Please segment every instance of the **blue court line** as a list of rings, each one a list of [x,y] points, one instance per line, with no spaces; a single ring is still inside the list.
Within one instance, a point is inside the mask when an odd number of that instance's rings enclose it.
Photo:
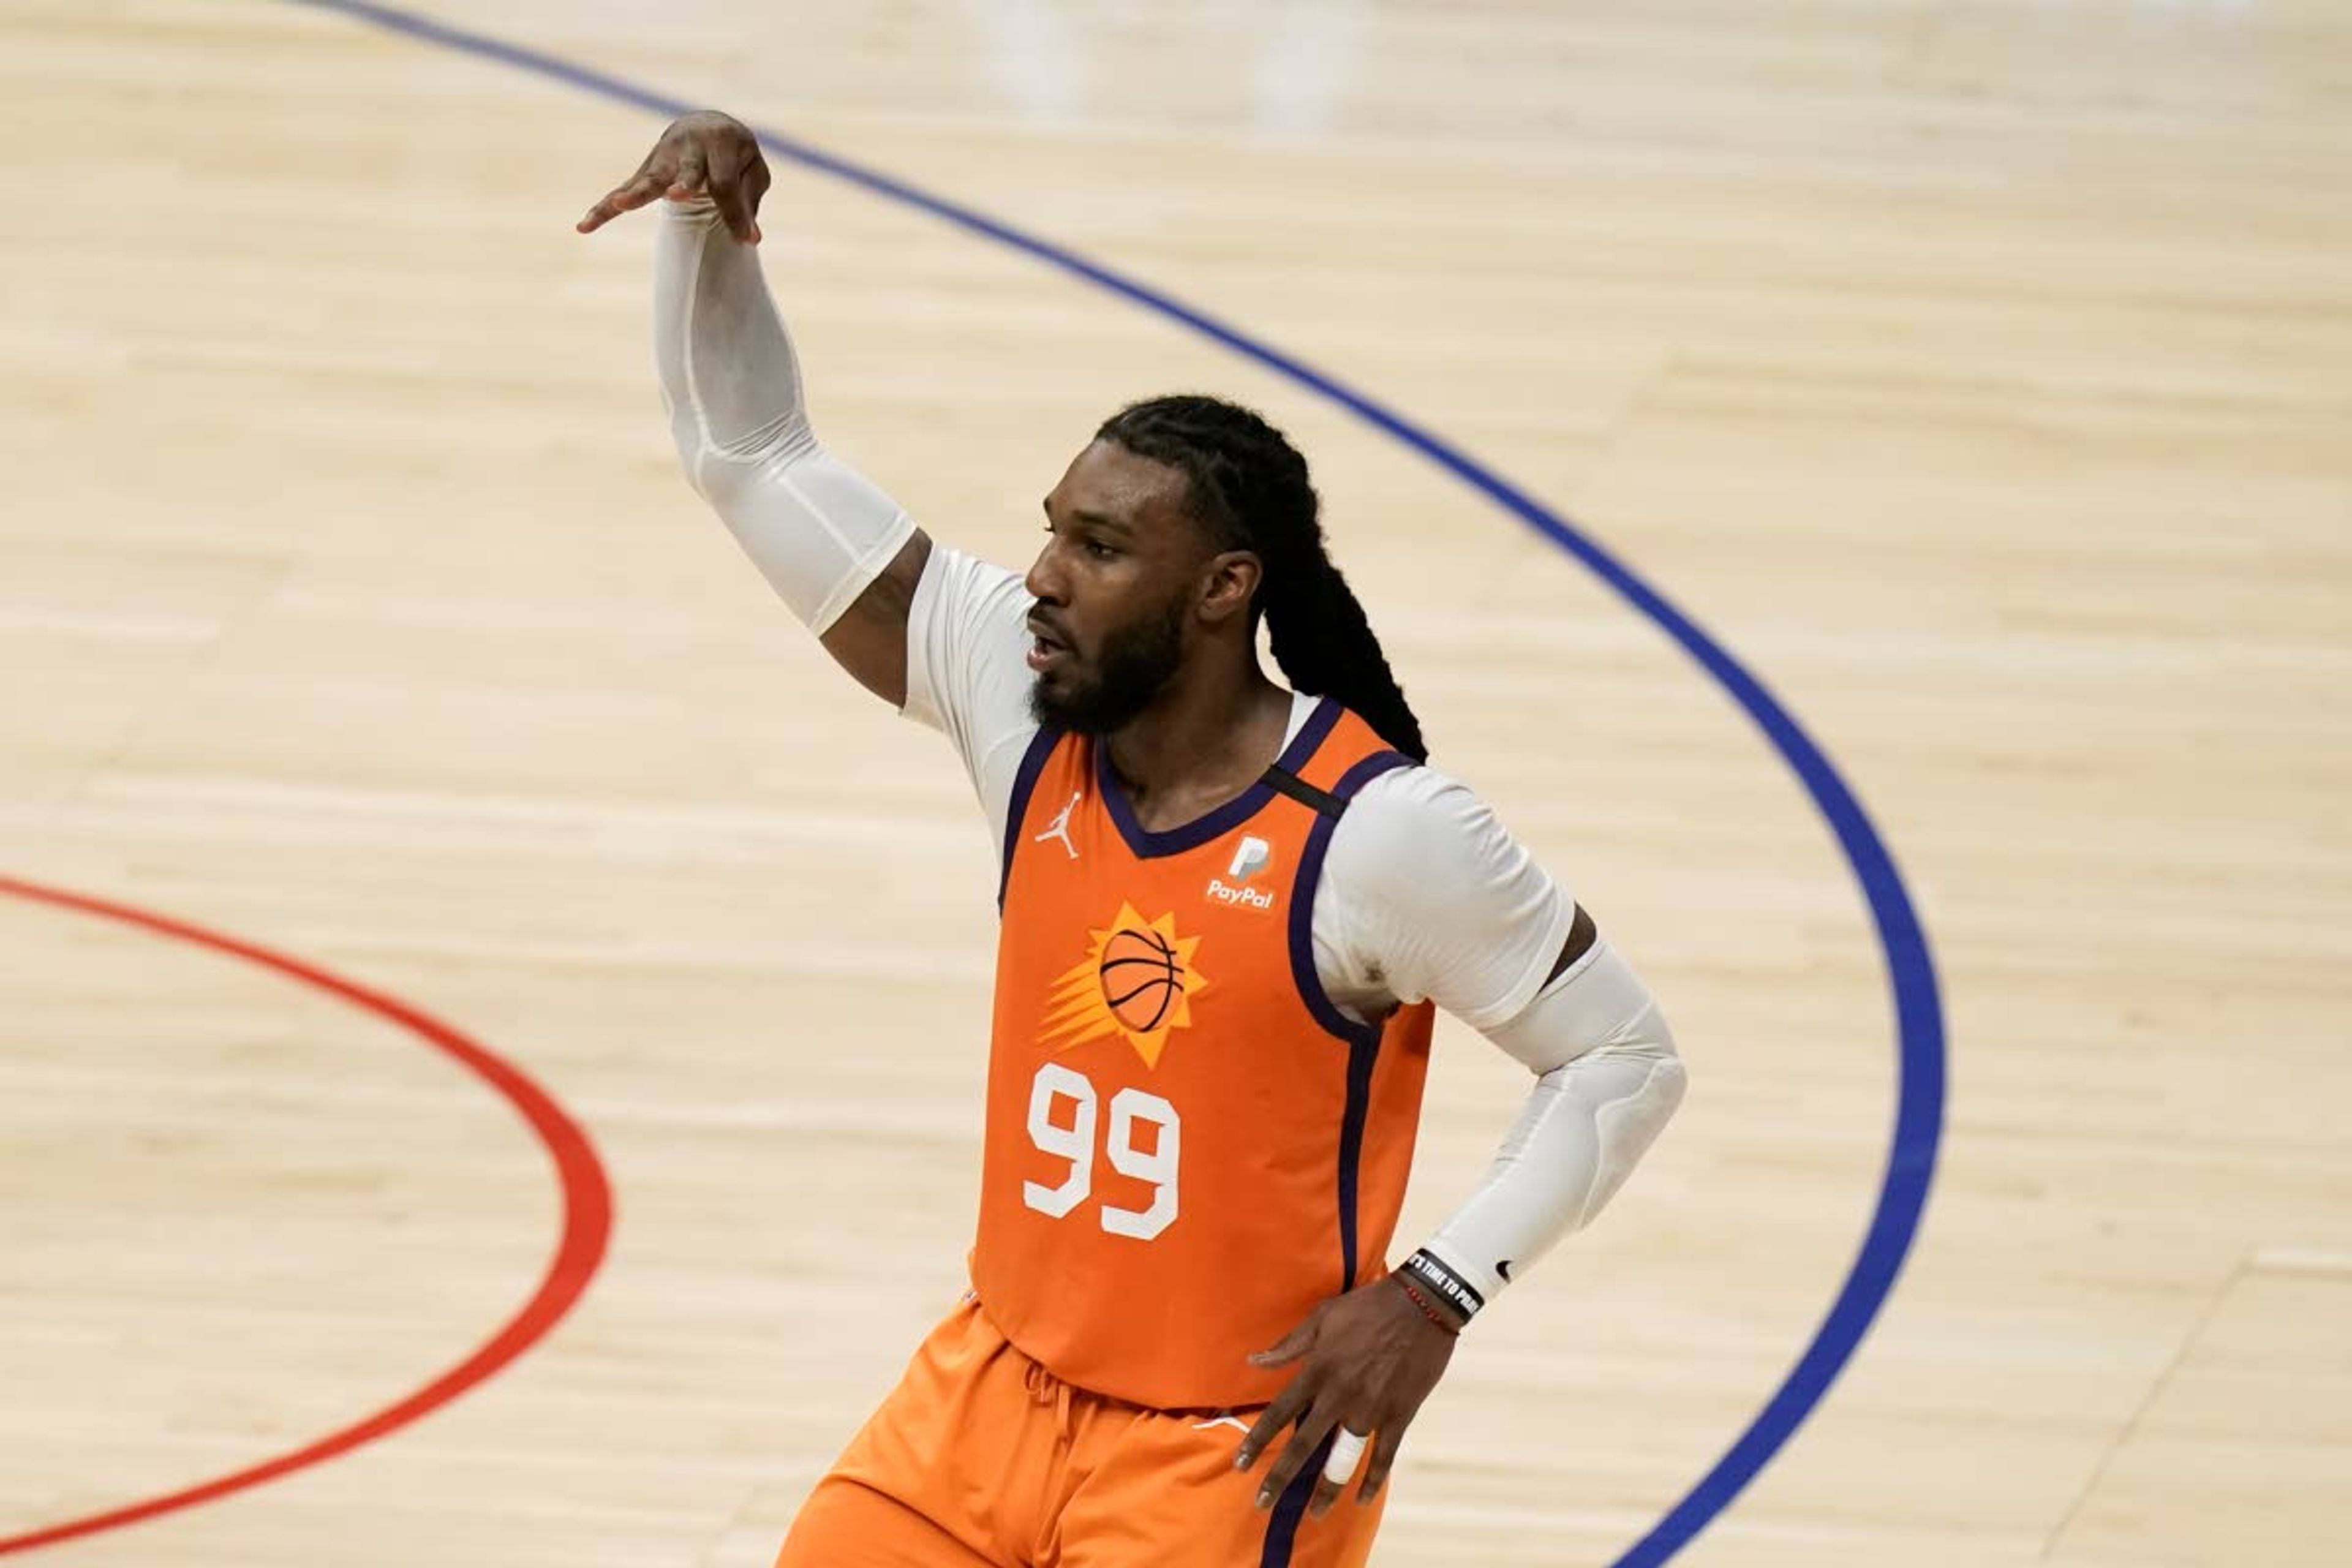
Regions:
[[[989,216],[776,132],[754,128],[769,153],[935,216],[951,226],[1002,244],[1191,329],[1349,411],[1454,476],[1571,555],[1657,625],[1730,694],[1798,775],[1832,827],[1865,895],[1885,956],[1895,1016],[1898,1088],[1893,1138],[1877,1202],[1859,1252],[1822,1322],[1781,1384],[1715,1465],[1612,1568],[1656,1568],[1730,1505],[1815,1408],[1854,1352],[1891,1291],[1915,1237],[1928,1195],[1941,1133],[1946,1073],[1944,1022],[1937,973],[1922,926],[1888,848],[1849,786],[1817,744],[1755,676],[1640,576],[1543,503],[1403,416],[1240,330],[1139,282]],[[693,105],[551,55],[364,0],[289,0],[511,67],[669,118]]]

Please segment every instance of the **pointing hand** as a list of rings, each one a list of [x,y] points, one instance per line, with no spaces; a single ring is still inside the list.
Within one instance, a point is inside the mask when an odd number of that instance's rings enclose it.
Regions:
[[[682,202],[707,195],[714,202],[730,233],[739,241],[756,245],[762,237],[756,220],[759,205],[771,185],[770,173],[753,133],[740,122],[722,112],[707,110],[689,113],[670,123],[634,174],[598,201],[575,226],[579,233],[592,233],[622,214],[640,208],[663,196]]]

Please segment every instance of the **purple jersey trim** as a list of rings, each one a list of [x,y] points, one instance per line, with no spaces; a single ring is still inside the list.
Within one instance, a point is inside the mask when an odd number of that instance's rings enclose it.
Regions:
[[[1276,789],[1261,781],[1207,815],[1178,826],[1161,831],[1147,830],[1137,822],[1123,790],[1111,772],[1107,747],[1097,740],[1095,746],[1097,784],[1109,813],[1129,849],[1139,858],[1156,858],[1178,854],[1204,845],[1241,826],[1276,796]],[[1343,710],[1337,700],[1325,696],[1273,765],[1294,774],[1301,770],[1334,728]]]
[[[1324,989],[1315,966],[1311,938],[1312,910],[1331,835],[1340,817],[1335,814],[1318,814],[1294,879],[1288,918],[1288,946],[1295,984],[1316,1021],[1349,1045],[1346,1093],[1337,1167],[1336,1199],[1341,1250],[1340,1289],[1354,1288],[1358,1267],[1358,1199],[1361,1150],[1373,1073],[1385,1026],[1380,1023],[1357,1023],[1339,1011]],[[1412,765],[1409,758],[1392,751],[1366,755],[1347,771],[1332,791],[1342,810],[1369,782],[1398,768]]]
[[[1329,1032],[1350,1044],[1368,1037],[1377,1042],[1381,1026],[1357,1023],[1341,1012],[1327,994],[1315,966],[1311,938],[1312,908],[1331,836],[1339,819],[1335,815],[1319,815],[1309,833],[1294,881],[1288,917],[1288,949],[1295,983],[1311,1015]],[[1369,754],[1352,766],[1331,791],[1343,807],[1372,779],[1401,767],[1414,765],[1404,754],[1386,751]]]
[[[1023,826],[1036,783],[1048,759],[1066,732],[1049,726],[1041,727],[1029,744],[1015,776],[1007,809],[997,903],[1002,914]]]
[[[1294,1477],[1274,1507],[1261,1551],[1259,1568],[1292,1568],[1297,1532],[1337,1436],[1337,1432],[1326,1436]]]

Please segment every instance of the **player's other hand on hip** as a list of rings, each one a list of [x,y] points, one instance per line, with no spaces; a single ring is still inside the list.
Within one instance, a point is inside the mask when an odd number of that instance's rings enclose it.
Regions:
[[[1369,1439],[1370,1456],[1357,1500],[1369,1503],[1384,1486],[1405,1430],[1451,1361],[1454,1332],[1431,1321],[1391,1277],[1383,1277],[1318,1307],[1277,1344],[1249,1358],[1261,1368],[1297,1364],[1300,1369],[1289,1386],[1266,1407],[1239,1446],[1235,1467],[1248,1471],[1270,1442],[1281,1445],[1258,1490],[1259,1507],[1271,1507],[1328,1436],[1337,1435],[1309,1508],[1319,1517],[1347,1490]]]
[[[622,214],[640,208],[663,196],[681,202],[707,196],[714,202],[729,232],[739,241],[756,245],[761,237],[756,219],[760,203],[771,185],[771,175],[753,132],[740,121],[717,110],[687,113],[667,126],[633,175],[601,198],[575,226],[579,233],[592,233]]]

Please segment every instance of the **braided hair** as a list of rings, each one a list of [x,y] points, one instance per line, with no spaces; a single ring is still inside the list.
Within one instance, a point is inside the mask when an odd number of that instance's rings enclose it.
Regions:
[[[1223,549],[1250,550],[1261,557],[1265,569],[1251,612],[1265,616],[1275,660],[1295,689],[1312,695],[1333,697],[1362,717],[1384,741],[1418,763],[1428,757],[1422,731],[1360,604],[1326,551],[1318,500],[1304,458],[1282,434],[1254,411],[1223,400],[1201,395],[1171,395],[1135,403],[1106,420],[1096,435],[1138,456],[1176,468],[1188,476],[1195,515]]]

